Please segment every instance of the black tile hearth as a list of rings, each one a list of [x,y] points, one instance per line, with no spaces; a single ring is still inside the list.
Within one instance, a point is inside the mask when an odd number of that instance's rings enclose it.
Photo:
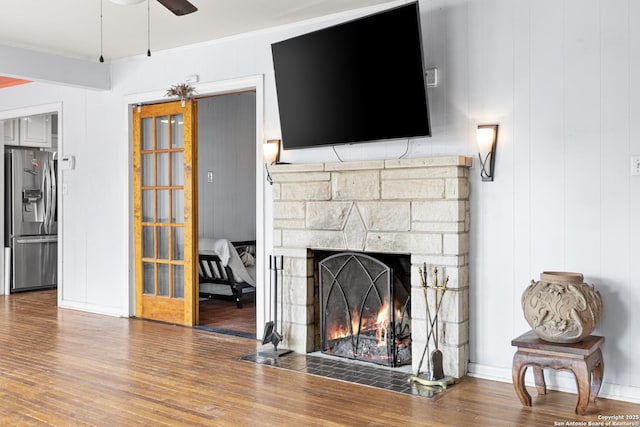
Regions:
[[[361,364],[348,361],[336,360],[332,358],[294,353],[289,353],[279,357],[266,357],[259,354],[252,354],[240,357],[241,360],[288,370],[339,380],[401,393],[425,397],[433,397],[438,393],[409,381],[410,374],[406,372]]]

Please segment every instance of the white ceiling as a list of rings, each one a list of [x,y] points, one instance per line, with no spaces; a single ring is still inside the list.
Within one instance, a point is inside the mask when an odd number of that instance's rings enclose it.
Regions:
[[[353,9],[389,2],[391,0],[190,0],[199,10],[193,14],[182,16],[175,16],[155,0],[149,0],[151,45],[152,52],[205,41],[308,19]],[[97,61],[100,55],[100,0],[0,0],[0,43]],[[124,57],[147,54],[147,1],[131,6],[117,5],[108,0],[102,0],[103,10],[103,56],[107,62]]]

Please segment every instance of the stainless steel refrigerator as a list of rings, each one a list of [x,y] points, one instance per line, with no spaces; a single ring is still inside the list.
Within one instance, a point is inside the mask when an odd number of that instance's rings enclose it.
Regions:
[[[11,249],[11,292],[57,287],[57,193],[56,188],[57,166],[56,153],[32,148],[5,148],[5,245]]]

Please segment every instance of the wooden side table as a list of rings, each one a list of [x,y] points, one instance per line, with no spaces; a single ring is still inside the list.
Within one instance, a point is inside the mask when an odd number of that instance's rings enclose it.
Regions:
[[[604,370],[604,362],[600,348],[604,341],[604,337],[591,335],[581,342],[570,344],[561,344],[542,341],[532,330],[512,340],[511,344],[519,348],[513,358],[512,374],[515,391],[523,406],[532,406],[531,397],[527,391],[524,382],[525,373],[529,366],[533,367],[535,384],[538,394],[546,394],[546,386],[543,373],[544,368],[569,370],[573,372],[577,381],[578,400],[575,411],[578,415],[585,415],[588,402],[594,402],[601,388]]]

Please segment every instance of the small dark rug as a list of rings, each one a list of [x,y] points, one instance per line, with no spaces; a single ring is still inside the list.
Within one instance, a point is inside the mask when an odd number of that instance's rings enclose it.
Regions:
[[[349,382],[391,391],[430,398],[438,394],[408,380],[411,374],[404,372],[400,372],[382,367],[368,366],[364,364],[338,360],[331,358],[294,353],[293,352],[279,357],[265,357],[258,354],[252,354],[240,357],[241,360],[288,370]]]

